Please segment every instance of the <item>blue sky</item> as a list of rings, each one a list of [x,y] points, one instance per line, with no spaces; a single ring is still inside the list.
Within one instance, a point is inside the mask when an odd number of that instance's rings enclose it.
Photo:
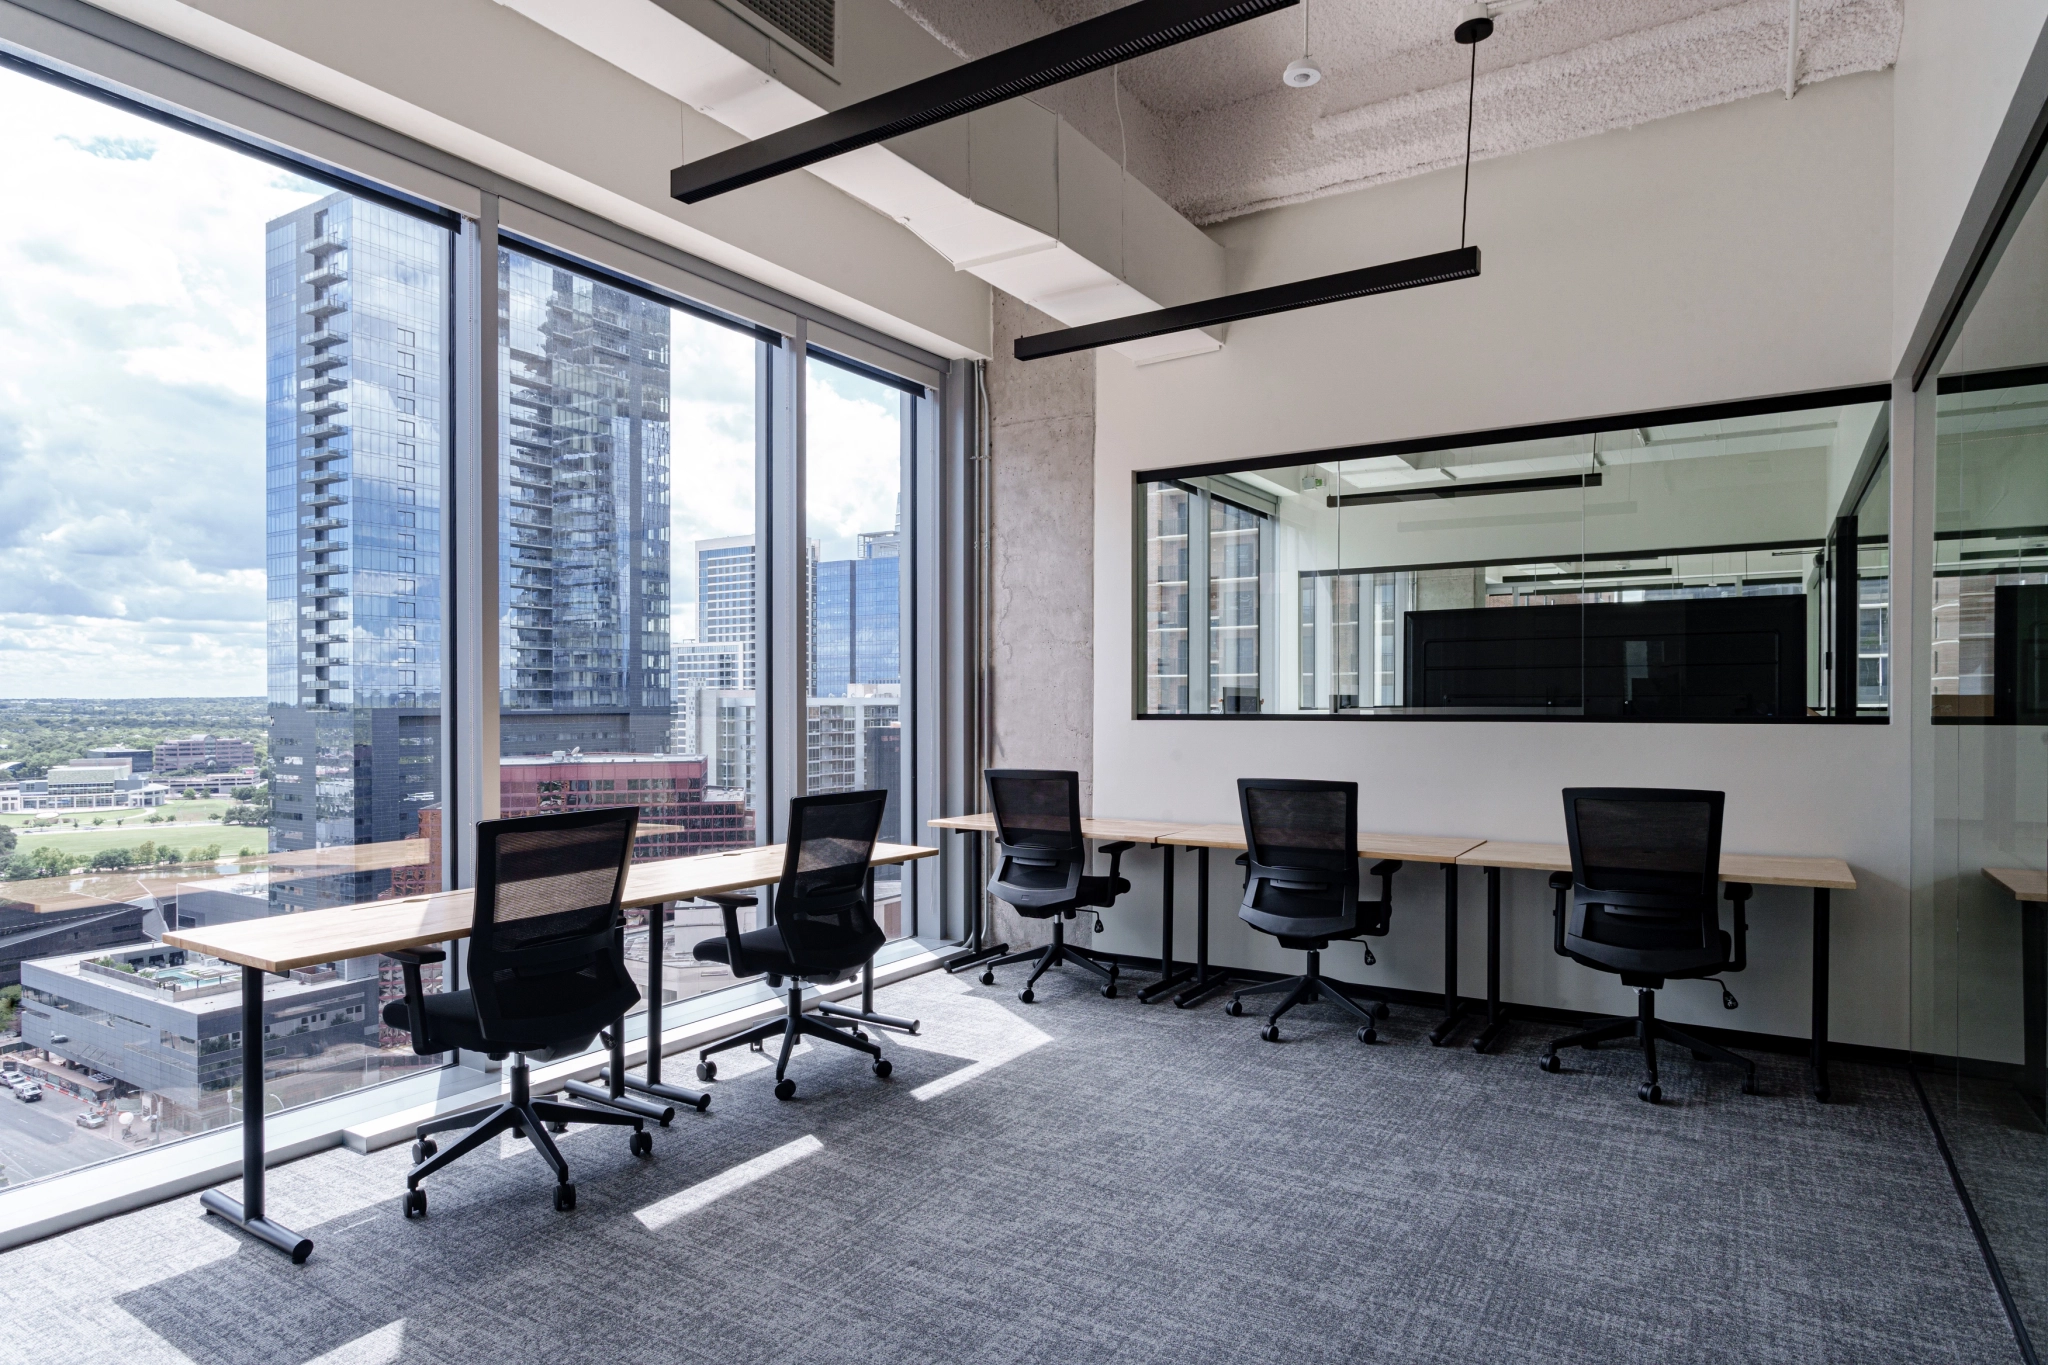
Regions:
[[[229,150],[14,72],[0,69],[0,177],[36,191],[0,196],[0,697],[257,695],[263,691],[263,223],[325,194],[326,188]],[[750,338],[678,314],[674,334],[673,519],[678,637],[694,633],[693,540],[752,530],[753,344]],[[893,525],[898,445],[895,391],[834,371],[815,378],[810,397],[812,531],[827,558],[851,554],[854,534]]]

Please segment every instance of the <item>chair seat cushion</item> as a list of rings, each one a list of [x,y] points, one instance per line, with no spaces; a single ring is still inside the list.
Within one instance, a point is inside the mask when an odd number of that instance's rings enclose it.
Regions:
[[[781,933],[773,926],[743,932],[740,936],[742,951],[752,964],[771,974],[790,975],[792,963]],[[698,942],[693,949],[693,957],[699,961],[723,963],[731,966],[728,940],[721,936]]]
[[[1566,954],[1583,965],[1600,970],[1666,978],[1686,979],[1715,975],[1731,966],[1732,942],[1726,931],[1715,931],[1706,946],[1660,947],[1626,947],[1592,941],[1568,932],[1565,939]]]
[[[434,1040],[446,1046],[478,1051],[487,1051],[471,991],[460,991],[426,994],[423,999],[429,1033]],[[405,1001],[386,1002],[381,1011],[384,1023],[393,1028],[409,1030],[410,1020]]]
[[[1117,897],[1131,891],[1133,885],[1126,877],[1082,876],[1074,904],[1081,906],[1104,907],[1112,905]]]

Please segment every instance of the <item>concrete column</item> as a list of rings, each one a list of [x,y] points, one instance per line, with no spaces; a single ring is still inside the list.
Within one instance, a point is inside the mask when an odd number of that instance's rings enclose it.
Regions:
[[[1006,294],[994,290],[994,356],[987,373],[993,497],[992,603],[989,629],[995,766],[1073,769],[1081,774],[1083,813],[1092,811],[1092,747],[1095,376],[1092,352],[1023,364],[1011,358],[1014,337],[1059,326],[1051,318]],[[1022,919],[998,902],[992,924],[997,939],[1018,947],[1050,940],[1048,922]],[[1083,915],[1069,925],[1069,941],[1085,943],[1092,937],[1092,918]]]

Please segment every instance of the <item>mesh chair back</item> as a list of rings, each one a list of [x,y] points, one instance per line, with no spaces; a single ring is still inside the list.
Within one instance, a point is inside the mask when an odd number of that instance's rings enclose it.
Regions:
[[[868,890],[872,856],[889,793],[879,790],[804,797],[792,800],[784,869],[775,900],[775,921],[798,977],[837,976],[861,965],[887,941],[875,920]]]
[[[1652,962],[1648,954],[1711,950],[1719,941],[1718,890],[1724,792],[1671,789],[1583,788],[1563,792],[1575,886],[1565,943],[1577,955],[1592,954],[1604,963],[1624,966]]]
[[[1357,923],[1359,879],[1357,843],[1357,783],[1279,779],[1239,779],[1238,787],[1248,854],[1245,899],[1239,916],[1265,932],[1312,939],[1351,930]]]
[[[624,967],[620,907],[639,814],[636,806],[479,822],[476,890],[469,953],[469,977],[480,1023],[486,1038],[510,1051],[540,1051],[587,1035],[624,1012],[640,998]]]
[[[1069,770],[989,770],[984,773],[997,830],[996,866],[988,887],[992,895],[1022,909],[1044,909],[1076,900],[1087,856],[1079,808],[1079,773]]]

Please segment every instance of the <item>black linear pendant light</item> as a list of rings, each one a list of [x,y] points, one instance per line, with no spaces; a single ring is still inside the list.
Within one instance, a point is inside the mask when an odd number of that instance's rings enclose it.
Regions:
[[[829,113],[790,128],[675,168],[671,174],[671,196],[690,205],[767,179],[1256,18],[1295,5],[1302,0],[1140,0],[1106,14]]]
[[[1468,83],[1468,118],[1461,217],[1461,246],[1455,250],[1234,294],[1106,321],[1016,339],[1013,349],[1016,360],[1027,361],[1384,293],[1477,277],[1481,272],[1480,248],[1466,244],[1477,45],[1492,34],[1493,22],[1485,4],[1470,5],[1454,33],[1456,42],[1473,48]]]

